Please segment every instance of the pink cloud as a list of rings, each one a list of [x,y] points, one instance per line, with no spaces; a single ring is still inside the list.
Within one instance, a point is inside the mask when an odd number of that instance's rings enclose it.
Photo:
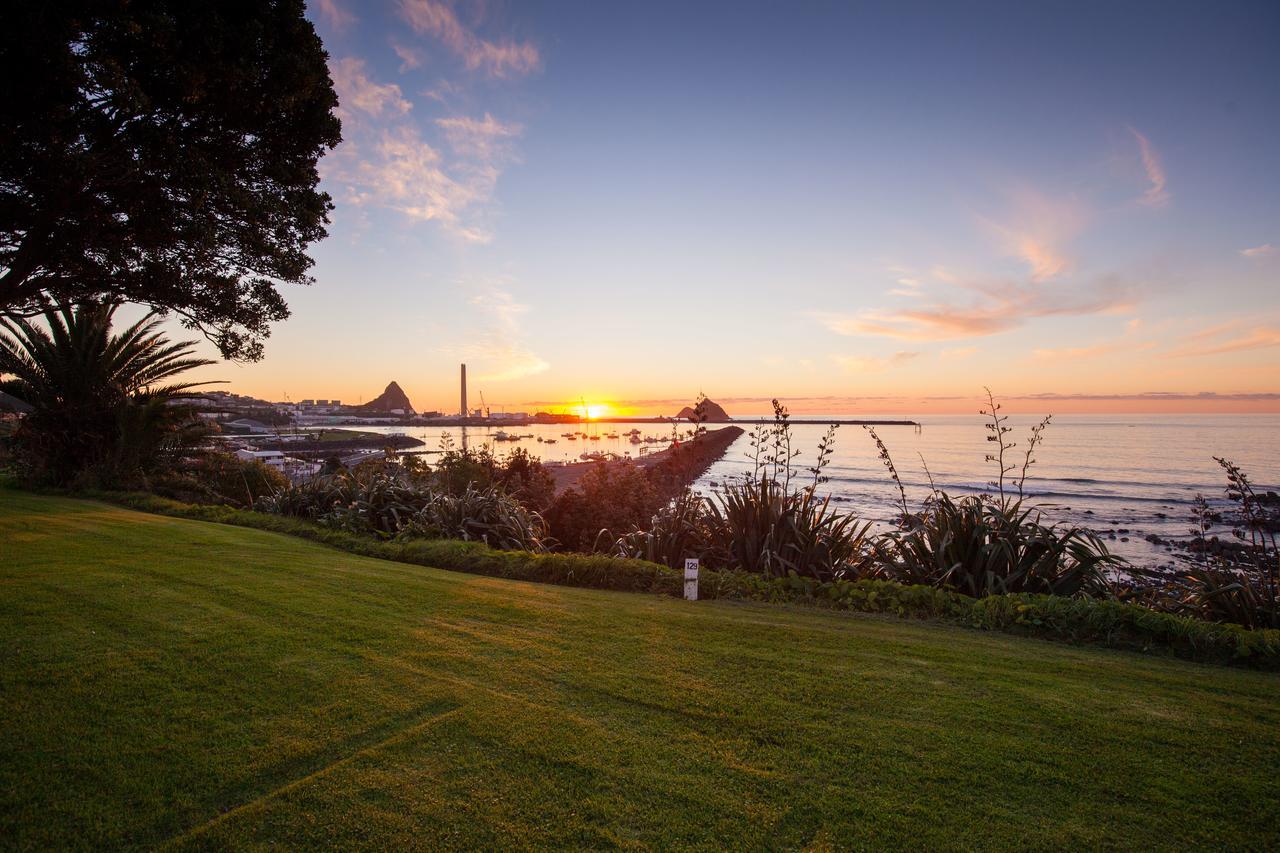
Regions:
[[[523,132],[523,127],[516,123],[502,123],[486,112],[482,119],[467,117],[452,117],[437,119],[436,124],[441,128],[454,151],[460,156],[485,161],[489,161],[506,156],[507,140],[517,137]]]
[[[347,57],[331,63],[330,70],[344,119],[350,118],[353,109],[374,117],[386,115],[403,115],[411,109],[412,104],[404,98],[400,87],[394,83],[377,84],[368,77],[364,60],[354,57]]]
[[[922,353],[915,351],[899,351],[888,357],[835,356],[834,359],[837,364],[847,371],[860,373],[877,372],[906,364],[918,358]]]
[[[1270,325],[1247,327],[1238,322],[1212,327],[1190,336],[1188,344],[1173,350],[1168,354],[1174,356],[1205,356],[1250,350],[1271,348],[1280,346],[1280,328]]]
[[[395,53],[401,60],[401,64],[398,70],[402,74],[421,66],[423,62],[423,57],[420,51],[397,43],[393,43],[392,48]]]
[[[1166,189],[1166,175],[1157,153],[1154,149],[1147,137],[1132,127],[1128,127],[1138,144],[1141,160],[1150,185],[1139,200],[1144,204],[1155,207],[1163,206],[1168,203],[1170,196]]]
[[[503,77],[527,74],[537,69],[541,61],[538,49],[530,42],[517,42],[507,38],[496,42],[481,38],[460,22],[452,8],[437,0],[401,0],[401,14],[418,34],[436,38],[462,59],[468,70],[482,70],[494,77]]]
[[[1040,287],[1022,287],[1011,285],[971,287],[982,296],[977,304],[963,306],[941,302],[918,308],[886,312],[869,312],[857,314],[819,314],[815,318],[834,333],[849,336],[880,336],[917,341],[940,340],[988,336],[1013,329],[1035,317],[1124,313],[1132,309],[1134,302],[1130,289],[1113,280],[1102,280],[1082,293],[1065,293]]]
[[[997,236],[1007,254],[1022,259],[1029,267],[1032,282],[1044,282],[1058,277],[1070,269],[1071,261],[1062,248],[1078,235],[1088,217],[1085,206],[1075,198],[1052,199],[1032,190],[1024,188],[1011,194],[1011,208],[1000,221],[986,218],[981,219]]]
[[[314,4],[317,12],[329,27],[337,31],[343,31],[356,21],[356,17],[338,4],[337,0],[315,0]]]

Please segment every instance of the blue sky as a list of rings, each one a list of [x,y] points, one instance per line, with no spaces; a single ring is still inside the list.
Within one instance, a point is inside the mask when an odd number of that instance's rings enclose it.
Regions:
[[[1065,407],[1146,408],[1152,391],[1171,406],[1280,408],[1280,143],[1280,3],[660,4],[322,0],[308,7],[329,53],[347,139],[321,166],[336,206],[330,238],[314,248],[316,286],[287,292],[295,316],[276,330],[262,364],[211,369],[238,389],[266,396],[368,398],[395,377],[419,407],[449,407],[458,364],[465,359],[490,403],[518,409],[584,397],[638,410],[661,410],[702,390],[757,412],[760,398],[782,395],[800,411],[940,410],[990,384],[1006,396],[1062,395]]]

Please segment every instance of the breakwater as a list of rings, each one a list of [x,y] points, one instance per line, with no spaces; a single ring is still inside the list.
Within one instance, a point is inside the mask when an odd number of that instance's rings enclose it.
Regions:
[[[727,426],[707,431],[693,439],[676,443],[666,449],[635,459],[624,459],[612,461],[589,461],[550,466],[557,493],[570,489],[594,466],[604,464],[632,464],[647,472],[660,490],[673,494],[692,484],[722,458],[729,447],[743,435],[743,428],[736,426]]]

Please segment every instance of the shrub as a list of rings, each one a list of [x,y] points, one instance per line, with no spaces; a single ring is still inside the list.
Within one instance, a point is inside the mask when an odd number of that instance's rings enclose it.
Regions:
[[[938,492],[921,515],[912,518],[908,531],[888,534],[881,541],[882,558],[877,571],[902,583],[947,587],[975,597],[1009,593],[1032,592],[1069,596],[1083,593],[1097,595],[1106,594],[1106,568],[1120,562],[1092,532],[1075,527],[1040,524],[1040,513],[1018,501],[1002,503],[973,496],[954,499],[944,492]]]
[[[400,527],[399,536],[456,539],[482,542],[494,548],[513,549],[535,552],[545,551],[545,524],[539,515],[526,509],[512,497],[492,484],[486,487],[470,485],[459,494],[436,492],[426,504]]]
[[[328,528],[383,538],[419,536],[481,541],[499,547],[520,548],[532,551],[545,551],[545,524],[539,515],[526,509],[495,485],[468,485],[458,494],[440,490],[430,478],[424,479],[395,464],[368,463],[286,487],[258,501],[257,508],[267,512],[313,520]]]
[[[313,520],[331,528],[388,537],[397,534],[411,518],[424,508],[432,497],[431,493],[410,483],[406,475],[398,466],[376,464],[359,466],[353,470],[341,470],[332,475],[290,485],[259,501],[257,507],[263,511]]]
[[[550,533],[564,549],[589,553],[601,549],[610,550],[617,539],[610,531],[630,531],[638,528],[653,517],[662,504],[659,494],[645,472],[630,462],[601,463],[594,464],[575,486],[564,491],[547,510],[546,519]]]
[[[550,506],[555,492],[554,479],[542,463],[523,448],[517,448],[504,458],[495,457],[489,448],[456,450],[451,444],[446,444],[443,452],[432,473],[431,482],[436,489],[452,495],[461,495],[470,489],[498,488],[532,511],[543,512]]]
[[[830,497],[819,499],[811,488],[787,492],[784,485],[765,474],[759,479],[729,485],[708,501],[706,520],[707,559],[713,565],[774,577],[792,574],[828,580],[857,572],[870,557],[870,523],[860,523],[853,514],[835,512],[830,505]]]
[[[681,568],[685,559],[691,557],[702,557],[708,550],[706,521],[707,511],[705,499],[686,488],[670,503],[658,511],[644,527],[623,535],[613,542],[613,550],[620,556],[637,558],[665,565],[672,568]]]
[[[227,453],[207,452],[192,458],[184,470],[162,474],[149,480],[150,489],[160,495],[189,503],[225,503],[231,506],[253,508],[261,498],[273,496],[289,487],[289,480],[283,473],[257,460],[245,460]]]

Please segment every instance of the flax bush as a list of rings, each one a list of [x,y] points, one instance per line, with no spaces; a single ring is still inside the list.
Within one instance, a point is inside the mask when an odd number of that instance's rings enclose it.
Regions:
[[[987,442],[996,445],[985,457],[997,469],[988,494],[954,498],[931,483],[931,492],[918,512],[910,512],[900,476],[887,447],[871,427],[867,429],[900,496],[900,529],[879,539],[874,575],[907,584],[923,584],[956,590],[975,597],[1016,593],[1040,593],[1067,596],[1108,594],[1108,570],[1122,568],[1123,560],[1109,553],[1103,542],[1092,532],[1075,526],[1043,523],[1045,511],[1025,501],[1025,482],[1035,461],[1035,451],[1052,419],[1047,417],[1032,428],[1020,466],[1009,458],[1016,445],[1008,439],[1011,429],[989,389],[987,407],[980,412],[986,417]]]

